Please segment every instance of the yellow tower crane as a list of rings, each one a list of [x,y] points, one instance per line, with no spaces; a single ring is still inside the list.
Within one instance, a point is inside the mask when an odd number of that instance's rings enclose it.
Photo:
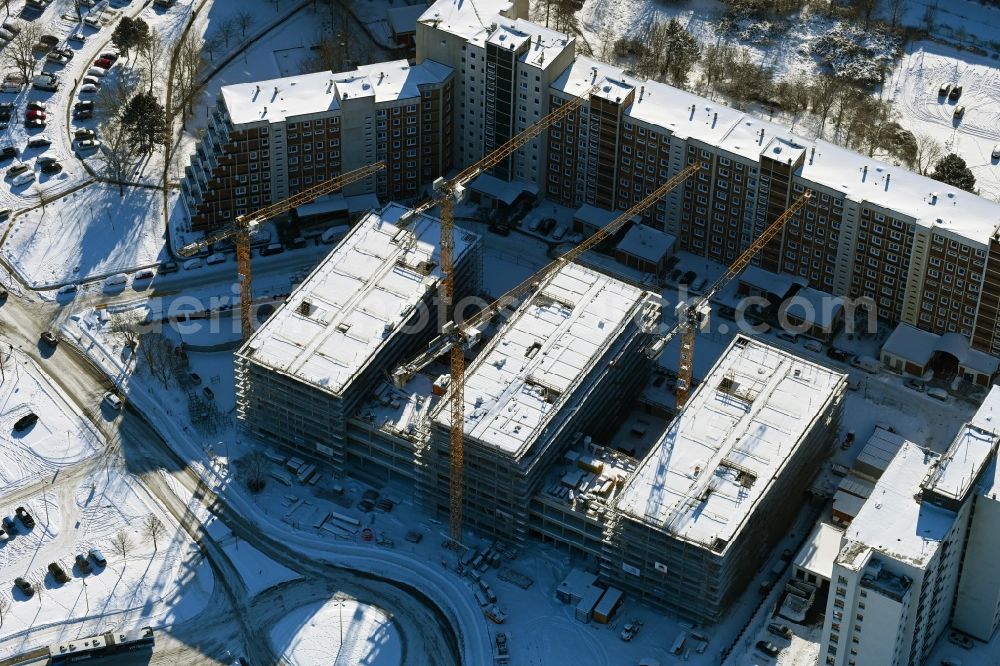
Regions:
[[[251,314],[253,292],[252,287],[251,254],[250,239],[260,224],[271,218],[312,201],[319,197],[374,174],[385,166],[382,161],[352,171],[322,182],[282,200],[245,215],[240,216],[232,223],[208,234],[202,239],[184,246],[178,250],[177,254],[183,257],[189,257],[217,242],[230,238],[235,239],[238,271],[240,283],[240,299],[242,338],[245,342],[252,335],[253,329]]]
[[[548,264],[466,321],[456,324],[450,318],[441,334],[431,342],[426,352],[397,368],[393,373],[394,384],[401,387],[419,371],[447,352],[450,356],[450,449],[449,518],[450,537],[457,543],[461,543],[464,448],[464,349],[478,339],[479,331],[497,314],[537,287],[561,268],[618,231],[624,224],[650,207],[658,200],[700,170],[702,164],[698,163],[686,168],[583,242]]]
[[[678,322],[670,331],[655,340],[648,349],[649,356],[654,359],[659,357],[668,343],[680,332],[681,337],[676,392],[676,405],[678,412],[688,399],[692,381],[694,348],[697,332],[707,326],[711,299],[733,278],[745,269],[757,253],[780,233],[789,219],[795,215],[808,201],[812,195],[812,191],[807,190],[797,199],[756,238],[715,282],[699,298],[678,305]]]
[[[461,200],[466,186],[477,177],[500,163],[553,124],[562,120],[583,105],[596,88],[592,87],[580,96],[567,101],[511,139],[449,180],[440,177],[434,184],[435,196],[404,214],[396,224],[403,228],[420,215],[436,207],[440,207],[440,253],[442,274],[440,302],[446,313],[445,322],[453,320],[454,278],[454,204]],[[451,348],[450,358],[451,424],[450,449],[450,508],[449,529],[451,538],[457,543],[461,543],[462,510],[462,473],[464,461],[463,433],[464,375],[464,358],[461,344]],[[411,235],[410,242],[415,242],[415,236]]]

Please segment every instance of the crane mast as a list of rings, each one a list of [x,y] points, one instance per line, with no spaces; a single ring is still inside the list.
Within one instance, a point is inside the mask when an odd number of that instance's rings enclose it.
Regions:
[[[384,167],[384,162],[378,162],[341,175],[305,189],[289,197],[242,216],[238,216],[233,223],[209,234],[204,238],[180,248],[176,253],[182,257],[189,257],[219,241],[231,238],[235,241],[238,275],[240,286],[240,309],[242,338],[245,342],[253,334],[252,311],[252,301],[253,295],[251,257],[251,237],[261,223],[273,217],[310,202],[323,195],[370,176]]]

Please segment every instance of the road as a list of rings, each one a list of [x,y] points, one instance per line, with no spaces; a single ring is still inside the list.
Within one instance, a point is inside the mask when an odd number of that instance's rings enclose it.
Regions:
[[[130,409],[112,421],[100,408],[100,400],[111,383],[91,364],[65,343],[52,350],[38,343],[38,334],[61,315],[61,305],[36,299],[19,299],[12,294],[0,308],[0,350],[8,343],[34,359],[96,425],[110,442],[107,452],[62,471],[64,480],[81,479],[112,457],[123,456],[129,470],[139,471],[142,482],[199,546],[214,571],[217,585],[208,609],[195,620],[166,629],[171,638],[158,647],[150,663],[220,663],[227,653],[243,649],[252,664],[278,663],[265,632],[260,630],[292,608],[331,597],[333,592],[341,592],[387,612],[402,634],[406,663],[460,664],[457,636],[441,611],[418,591],[370,574],[311,560],[290,546],[265,534],[253,519],[230,507],[225,498],[214,494],[170,447],[144,417]],[[278,563],[302,575],[302,581],[278,591],[266,591],[256,599],[250,598],[235,566],[182,499],[177,496],[163,475],[170,474],[228,526],[234,534]],[[19,490],[18,497],[42,489],[39,483]],[[289,270],[283,262],[275,262],[274,270]],[[175,286],[188,286],[188,280],[180,279]]]

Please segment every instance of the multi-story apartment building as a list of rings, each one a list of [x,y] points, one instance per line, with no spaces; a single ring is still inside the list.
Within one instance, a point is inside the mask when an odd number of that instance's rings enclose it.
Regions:
[[[409,233],[401,232],[395,224],[407,209],[397,203],[368,214],[236,354],[237,409],[245,428],[256,437],[287,449],[294,454],[326,463],[339,472],[362,461],[390,470],[414,465],[412,441],[387,440],[380,454],[374,454],[366,433],[352,440],[350,432],[365,423],[353,420],[372,389],[387,372],[423,347],[438,328],[435,303],[440,276],[439,220],[423,215],[408,224]],[[481,270],[480,237],[456,228],[454,249],[458,298],[478,292]]]
[[[842,538],[842,545],[833,566],[819,662],[828,666],[857,666],[862,664],[923,665],[934,646],[949,625],[987,642],[1000,624],[1000,579],[991,560],[1000,518],[995,499],[998,433],[996,419],[1000,414],[1000,390],[993,389],[971,421],[961,429],[947,451],[941,456],[904,441]]]
[[[606,531],[601,574],[615,586],[649,603],[699,622],[716,623],[733,599],[743,591],[801,506],[798,501],[839,428],[847,376],[745,336],[737,336],[621,489]]]
[[[338,175],[380,160],[387,166],[376,175],[345,188],[345,194],[375,193],[381,200],[412,200],[426,194],[425,187],[453,165],[453,69],[427,59],[419,65],[411,66],[405,61],[380,63],[337,74],[325,72],[223,87],[206,133],[190,163],[182,187],[186,230],[199,231],[216,228],[242,215]]]
[[[644,222],[678,237],[678,248],[724,263],[731,262],[763,229],[808,188],[815,195],[756,260],[762,267],[803,277],[814,288],[855,299],[871,299],[880,319],[892,323],[903,321],[936,333],[961,332],[978,349],[1000,355],[1000,268],[987,269],[987,260],[1000,267],[1000,243],[992,240],[1000,219],[1000,204],[829,143],[796,136],[786,128],[661,83],[633,78],[624,70],[576,54],[576,41],[563,41],[520,19],[510,3],[494,2],[477,14],[459,0],[438,0],[421,18],[417,27],[417,59],[435,58],[455,68],[462,89],[458,96],[456,160],[465,165],[494,146],[484,111],[497,97],[481,85],[483,65],[492,66],[483,46],[503,40],[519,49],[528,34],[540,35],[515,67],[527,66],[532,54],[551,42],[545,73],[515,72],[512,76],[522,84],[524,120],[528,122],[573,97],[585,95],[588,103],[524,148],[516,159],[541,166],[541,172],[511,170],[511,178],[536,185],[547,198],[569,206],[591,205],[610,210],[624,210],[692,162],[701,161],[705,169],[644,214]],[[993,289],[982,289],[990,274]],[[511,32],[522,36],[509,42]]]

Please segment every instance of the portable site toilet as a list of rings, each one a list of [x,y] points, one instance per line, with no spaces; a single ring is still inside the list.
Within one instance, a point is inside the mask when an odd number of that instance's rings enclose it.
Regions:
[[[604,589],[592,585],[583,595],[575,610],[576,619],[587,624],[591,619],[594,609],[601,597],[604,593]]]
[[[623,599],[623,595],[622,591],[612,587],[607,589],[594,609],[593,614],[594,621],[601,624],[607,624],[620,605]]]

